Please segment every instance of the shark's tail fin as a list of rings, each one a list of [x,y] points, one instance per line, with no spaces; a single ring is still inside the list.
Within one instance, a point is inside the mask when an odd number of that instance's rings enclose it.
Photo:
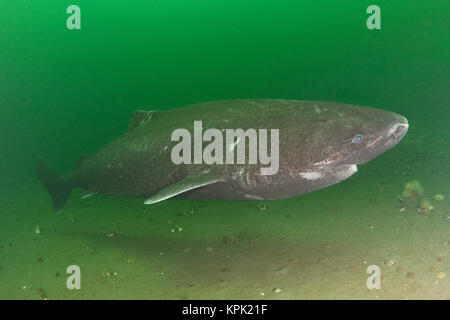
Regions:
[[[56,213],[60,213],[64,207],[70,195],[71,191],[73,187],[70,182],[63,179],[56,171],[49,167],[41,157],[38,157],[36,167],[36,172],[37,178],[41,181],[42,185],[46,188],[52,199],[54,209]]]

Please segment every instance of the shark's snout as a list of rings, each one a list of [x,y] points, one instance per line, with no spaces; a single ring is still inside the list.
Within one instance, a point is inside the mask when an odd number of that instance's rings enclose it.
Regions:
[[[405,135],[408,130],[409,126],[407,119],[401,116],[399,117],[400,121],[394,125],[393,129],[392,138],[394,141],[394,143],[398,143]]]
[[[400,142],[400,140],[404,137],[408,130],[409,126],[407,119],[399,114],[389,113],[387,118],[386,116],[383,122],[380,126],[379,130],[370,141],[369,139],[363,149],[364,150],[358,150],[350,159],[345,161],[349,164],[351,163],[362,164],[367,162],[379,155],[390,149]]]

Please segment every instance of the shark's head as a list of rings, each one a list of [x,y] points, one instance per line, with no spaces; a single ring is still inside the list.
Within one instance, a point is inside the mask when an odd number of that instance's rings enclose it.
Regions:
[[[327,145],[326,151],[321,154],[321,159],[317,159],[319,164],[352,165],[356,165],[366,163],[394,146],[403,138],[408,129],[408,122],[406,118],[398,114],[378,109],[342,104],[327,108],[336,114],[331,120],[322,125],[319,131],[322,143]]]

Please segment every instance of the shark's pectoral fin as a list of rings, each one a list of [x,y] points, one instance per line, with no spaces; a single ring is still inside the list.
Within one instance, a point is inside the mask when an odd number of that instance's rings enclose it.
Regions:
[[[153,204],[164,200],[178,195],[185,192],[208,185],[223,181],[221,177],[215,174],[208,172],[205,172],[193,175],[189,175],[181,180],[171,184],[167,186],[160,190],[145,201],[144,204]]]

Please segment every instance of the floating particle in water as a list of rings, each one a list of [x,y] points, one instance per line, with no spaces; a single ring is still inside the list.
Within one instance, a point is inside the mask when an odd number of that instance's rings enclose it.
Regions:
[[[444,200],[444,196],[441,194],[436,194],[434,197],[435,200],[438,201],[442,201]]]
[[[438,279],[444,279],[446,277],[446,273],[442,272],[439,272],[437,276]]]

